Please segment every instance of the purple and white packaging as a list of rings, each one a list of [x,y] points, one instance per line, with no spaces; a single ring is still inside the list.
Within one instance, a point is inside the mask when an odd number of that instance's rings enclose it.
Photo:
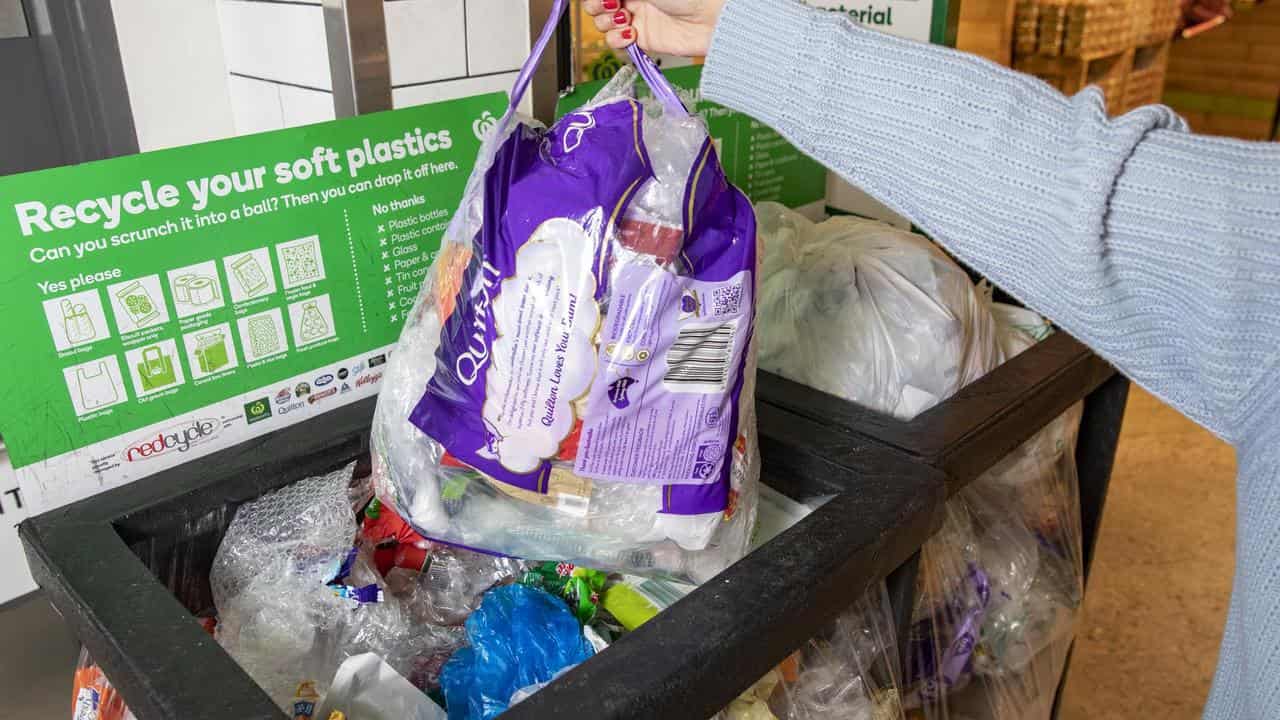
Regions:
[[[380,495],[428,538],[489,552],[702,581],[745,554],[750,537],[759,471],[753,400],[757,244],[754,212],[745,196],[727,182],[703,123],[689,115],[661,74],[638,49],[631,52],[636,69],[626,69],[593,102],[544,130],[514,114],[551,27],[549,23],[513,90],[510,110],[484,144],[459,210],[388,365],[374,423],[375,480]],[[649,84],[656,99],[640,102],[632,92],[637,71]]]

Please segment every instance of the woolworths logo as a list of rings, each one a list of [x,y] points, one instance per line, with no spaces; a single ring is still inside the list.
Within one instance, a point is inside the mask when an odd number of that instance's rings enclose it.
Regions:
[[[484,111],[482,115],[473,122],[472,127],[473,133],[478,140],[484,141],[487,135],[495,128],[498,123],[498,119],[489,111]]]
[[[801,0],[804,4],[847,15],[854,21],[862,25],[883,26],[887,27],[894,25],[893,14],[893,6],[888,4],[882,5],[869,4],[864,6],[828,3],[817,0]],[[917,3],[920,0],[908,0]]]

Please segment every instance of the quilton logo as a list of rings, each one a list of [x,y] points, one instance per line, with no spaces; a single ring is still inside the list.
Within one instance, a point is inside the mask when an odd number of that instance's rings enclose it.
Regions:
[[[223,425],[217,420],[212,418],[199,418],[181,422],[128,443],[120,455],[125,462],[136,462],[154,458],[174,451],[183,453],[195,446],[212,440],[220,434]]]
[[[314,382],[315,387],[323,387],[331,384],[334,380],[334,375],[330,374],[325,374],[316,378]]]

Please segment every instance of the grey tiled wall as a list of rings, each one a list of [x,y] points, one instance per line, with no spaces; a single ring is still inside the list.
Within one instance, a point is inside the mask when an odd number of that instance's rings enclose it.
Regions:
[[[527,0],[384,0],[394,107],[406,106],[508,89],[529,49],[529,13]],[[236,133],[244,134],[329,120],[334,118],[332,90],[322,5],[318,0],[220,0],[219,12]]]

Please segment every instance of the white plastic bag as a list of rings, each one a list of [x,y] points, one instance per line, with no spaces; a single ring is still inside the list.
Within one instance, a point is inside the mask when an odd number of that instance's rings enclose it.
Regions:
[[[446,720],[447,713],[375,654],[369,653],[348,658],[339,668],[324,699],[320,704],[314,718],[328,720],[334,711],[340,711],[346,720]]]
[[[460,207],[387,368],[374,425],[374,474],[379,496],[430,539],[524,558],[565,560],[592,567],[706,579],[745,553],[759,471],[753,406],[756,233],[750,204],[723,176],[703,123],[688,115],[657,71],[637,49],[632,57],[658,98],[640,103],[630,96],[636,74],[624,71],[594,102],[545,130],[512,118],[533,63],[527,64],[513,93],[512,109],[484,145]]]
[[[879,222],[852,217],[836,217],[817,224],[777,203],[762,203],[756,208],[765,249],[759,308],[759,367],[900,419],[911,419],[999,365],[1004,358],[995,339],[995,328],[988,302],[964,271],[924,237]]]

